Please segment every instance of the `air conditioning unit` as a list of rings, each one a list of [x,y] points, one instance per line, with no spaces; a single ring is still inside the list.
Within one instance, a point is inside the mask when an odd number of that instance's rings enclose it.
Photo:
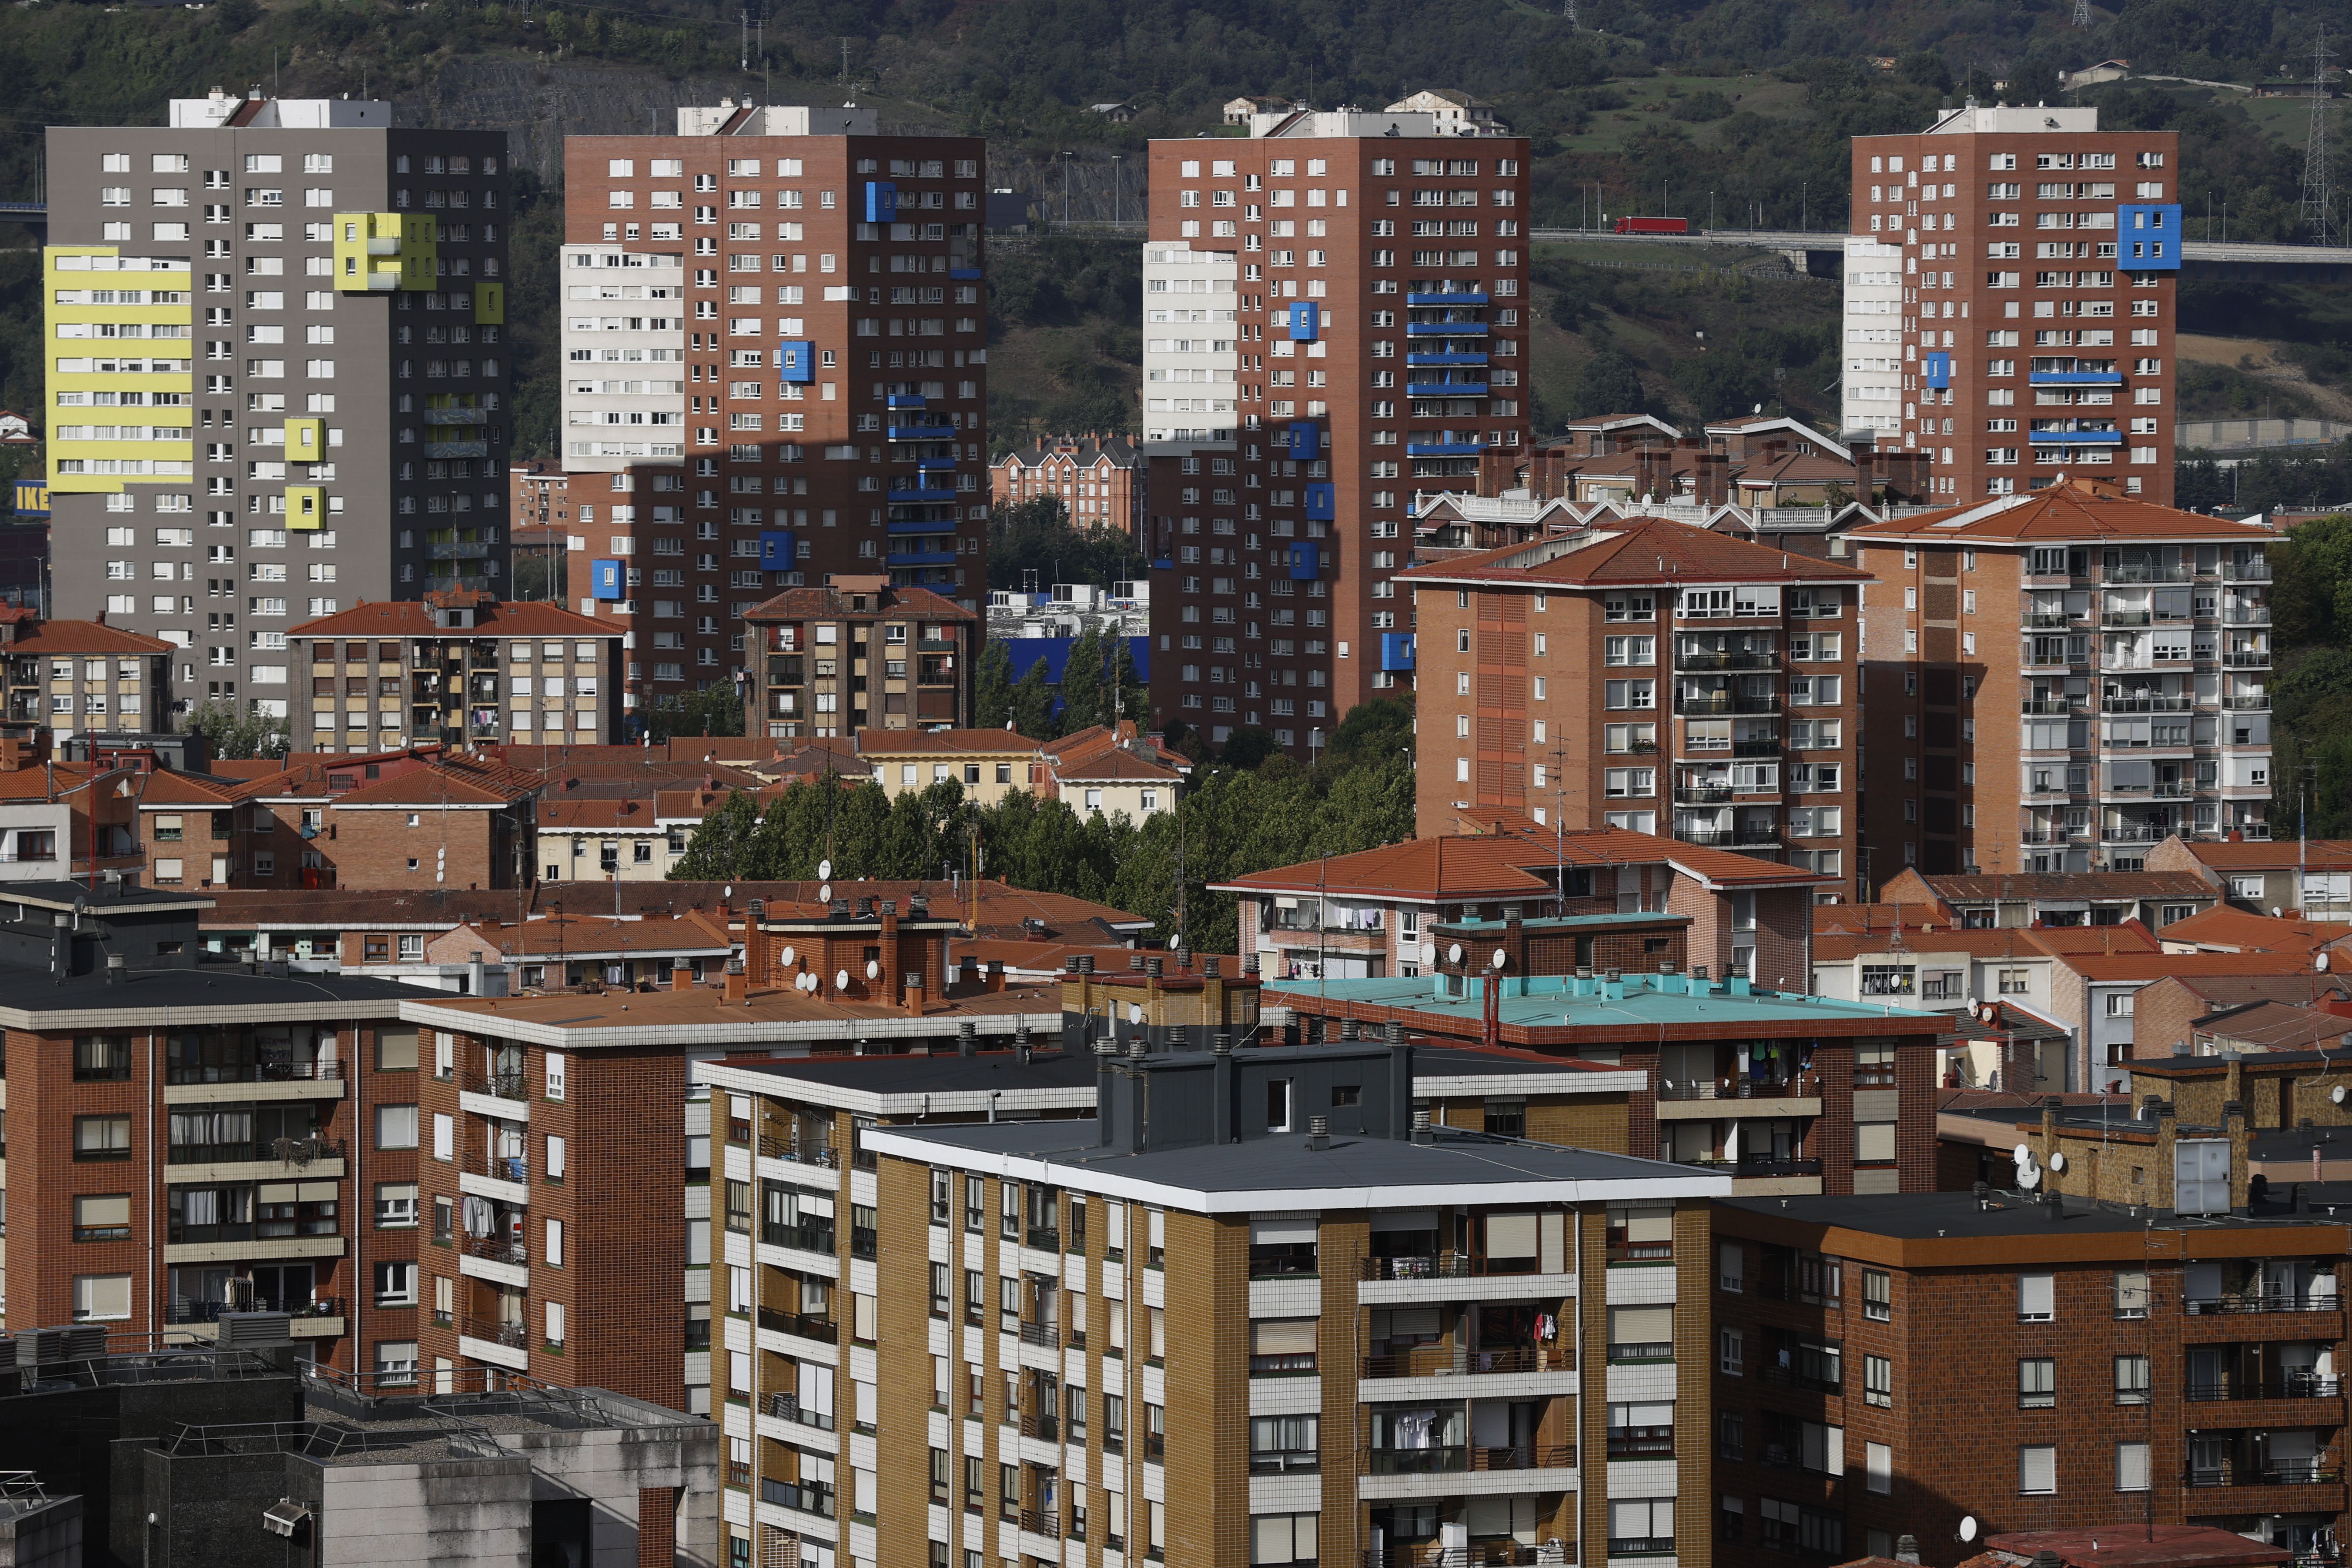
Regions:
[[[290,1316],[285,1312],[223,1312],[218,1320],[218,1344],[225,1349],[261,1348],[291,1343]]]
[[[21,1333],[16,1340],[16,1361],[19,1367],[43,1365],[95,1359],[106,1354],[106,1331],[100,1324],[37,1329]]]

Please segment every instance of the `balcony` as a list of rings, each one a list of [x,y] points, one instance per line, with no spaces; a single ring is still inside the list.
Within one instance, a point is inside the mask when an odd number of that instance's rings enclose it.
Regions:
[[[1477,1541],[1457,1548],[1441,1549],[1435,1541],[1377,1550],[1366,1548],[1361,1554],[1361,1568],[1513,1568],[1531,1564],[1568,1564],[1570,1560],[1563,1547],[1553,1542],[1522,1543],[1508,1540]],[[1672,1553],[1670,1543],[1661,1555]]]
[[[1467,1473],[1470,1467],[1466,1446],[1433,1446],[1421,1448],[1370,1447],[1363,1454],[1365,1474],[1376,1475]]]
[[[761,1494],[762,1501],[829,1519],[835,1517],[835,1498],[832,1488],[803,1485],[764,1478],[761,1481]]]
[[[1777,846],[1782,839],[1778,828],[1738,827],[1735,828],[1703,828],[1676,826],[1673,837],[1679,841],[1700,846],[1726,847]]]
[[[2166,713],[2192,711],[2193,699],[2188,694],[2161,693],[2158,694],[2113,694],[2102,696],[2099,710],[2104,713]]]
[[[2225,1379],[2215,1382],[2192,1382],[2183,1384],[2183,1400],[2193,1402],[2300,1399],[2331,1399],[2340,1396],[2343,1388],[2339,1377],[2311,1373],[2288,1373],[2257,1380]]]
[[[2267,626],[2271,624],[2271,615],[2268,606],[2224,608],[2220,616],[2221,624],[2228,626]]]
[[[260,1083],[335,1080],[341,1079],[341,1064],[334,1058],[320,1058],[311,1061],[243,1060],[231,1062],[167,1063],[165,1077],[166,1085]]]
[[[491,1237],[469,1237],[466,1240],[463,1249],[465,1255],[493,1262],[521,1266],[528,1265],[528,1247],[523,1240]]]
[[[761,1329],[785,1333],[824,1343],[838,1343],[838,1328],[835,1321],[819,1315],[790,1311],[762,1305],[757,1310],[757,1323]]]
[[[1409,381],[1405,389],[1409,397],[1484,397],[1489,395],[1489,384],[1484,381],[1424,383]]]
[[[831,1412],[803,1406],[796,1393],[777,1391],[768,1394],[763,1413],[772,1418],[828,1431],[835,1430],[837,1421]]]
[[[1780,694],[1681,693],[1675,699],[1675,711],[1685,718],[1737,715],[1777,715],[1780,710]]]
[[[2229,668],[2268,668],[2272,663],[2272,655],[2266,650],[2231,650],[2221,656],[2223,667]]]
[[[836,1233],[834,1225],[812,1220],[794,1224],[761,1222],[760,1238],[762,1244],[809,1252],[831,1255],[836,1250]]]
[[[1534,1260],[1482,1258],[1454,1251],[1428,1255],[1375,1256],[1360,1259],[1359,1279],[1365,1282],[1434,1279],[1458,1279],[1532,1276],[1540,1272]]]
[[[2193,578],[2190,569],[2184,565],[2168,566],[2146,563],[2126,563],[2106,567],[2099,580],[2108,584],[2131,585],[2163,584],[2187,584]]]
[[[1780,656],[1773,652],[1678,648],[1674,658],[1677,669],[1701,670],[1774,670],[1780,668]]]
[[[478,1173],[505,1182],[522,1183],[529,1180],[528,1163],[526,1156],[486,1154],[479,1161]]]
[[[838,1169],[838,1152],[828,1142],[805,1143],[762,1133],[758,1140],[758,1152],[761,1157],[831,1169]]]
[[[313,1137],[301,1139],[284,1138],[247,1142],[172,1144],[167,1147],[166,1164],[199,1164],[238,1162],[274,1161],[299,1167],[320,1161],[344,1158],[346,1151],[345,1140]]]
[[[486,457],[490,449],[487,440],[457,440],[425,443],[425,454],[429,458],[451,458]]]
[[[1780,1080],[1738,1077],[1708,1081],[1664,1081],[1655,1098],[1664,1101],[1777,1100],[1816,1098],[1822,1093],[1817,1079],[1811,1076],[1800,1074]]]
[[[523,1322],[479,1318],[468,1315],[462,1318],[460,1332],[467,1337],[518,1349],[528,1349],[528,1329]]]
[[[465,1091],[505,1100],[520,1101],[525,1100],[524,1075],[520,1068],[492,1072],[469,1071],[459,1075],[460,1086]]]
[[[2242,563],[2228,563],[2223,564],[2221,575],[2225,582],[2270,583],[2273,579],[2273,570],[2266,559]]]
[[[1019,1327],[1019,1338],[1024,1343],[1049,1348],[1058,1348],[1062,1343],[1060,1327],[1058,1321],[1040,1321],[1023,1320]]]
[[[1607,1448],[1610,1458],[1671,1458],[1675,1452],[1674,1426],[1656,1426],[1612,1427],[1607,1434]]]
[[[345,1305],[341,1298],[328,1296],[286,1297],[255,1296],[250,1302],[233,1305],[225,1301],[175,1298],[165,1304],[164,1320],[167,1324],[215,1323],[223,1313],[234,1311],[283,1312],[297,1318],[331,1318],[342,1316]]]
[[[2186,1298],[2183,1304],[2186,1313],[2192,1316],[2272,1313],[2320,1312],[2336,1313],[2342,1310],[2342,1300],[2333,1295],[2311,1295],[2299,1297],[2289,1292],[2257,1289],[2213,1298]]]
[[[1820,1176],[1822,1173],[1822,1161],[1817,1158],[1778,1158],[1767,1156],[1742,1156],[1733,1159],[1709,1155],[1675,1162],[1740,1179],[1753,1179]]]
[[[2154,618],[2149,611],[2142,610],[2126,610],[2110,609],[2103,611],[2100,618],[2102,626],[2116,627],[2144,627],[2152,625]]]
[[[1402,1352],[1364,1357],[1360,1375],[1363,1379],[1501,1374],[1568,1370],[1571,1363],[1566,1352],[1551,1353],[1532,1346],[1508,1346],[1490,1348],[1462,1347],[1440,1342],[1419,1346]]]
[[[2063,629],[2081,624],[2076,618],[2063,612],[2037,612],[2027,614],[2024,617],[2024,625],[2028,629],[2049,630]]]
[[[452,406],[448,407],[430,407],[423,410],[421,416],[423,422],[429,426],[472,426],[485,423],[488,416],[483,409],[468,406]]]
[[[2221,700],[2221,706],[2225,711],[2262,711],[2270,709],[2271,701],[2266,691],[2226,694]]]
[[[1758,739],[1735,740],[1732,745],[1732,754],[1736,757],[1760,757],[1780,755],[1785,749],[1783,741],[1777,737]]]
[[[2299,1486],[2341,1483],[2343,1477],[2342,1469],[2319,1458],[2241,1465],[2230,1462],[2217,1467],[2189,1467],[2189,1485],[2193,1488]]]
[[[1058,1514],[1032,1509],[1023,1509],[1019,1517],[1019,1528],[1023,1532],[1052,1539],[1059,1539],[1062,1532]]]
[[[2067,716],[2081,710],[2077,704],[2065,698],[2037,698],[2023,700],[2021,704],[2022,713],[2027,716]]]

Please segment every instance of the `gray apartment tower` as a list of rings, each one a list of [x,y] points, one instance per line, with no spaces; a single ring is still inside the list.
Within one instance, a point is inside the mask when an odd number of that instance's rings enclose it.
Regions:
[[[284,717],[293,690],[287,628],[363,599],[418,598],[431,589],[501,587],[508,549],[505,510],[509,350],[504,339],[509,188],[503,132],[395,129],[386,102],[239,98],[215,91],[205,99],[173,100],[165,127],[52,127],[47,134],[50,199],[45,282],[54,600],[59,616],[99,616],[177,644],[177,695]]]

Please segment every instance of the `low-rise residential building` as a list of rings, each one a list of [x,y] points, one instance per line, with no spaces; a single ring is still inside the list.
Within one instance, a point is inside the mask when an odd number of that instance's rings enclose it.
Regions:
[[[1705,1199],[1724,1178],[1615,1155],[1430,1127],[1413,1115],[1414,1052],[1408,1046],[1099,1055],[1097,1118],[873,1127],[861,1141],[873,1154],[875,1300],[855,1306],[845,1346],[746,1321],[727,1325],[743,1344],[745,1493],[728,1506],[738,1553],[829,1547],[904,1563],[1016,1550],[1023,1559],[1116,1552],[1169,1563],[1403,1563],[1443,1552],[1470,1562],[1570,1561],[1696,1548],[1711,1527],[1700,1477],[1709,1421],[1691,1399],[1706,1380],[1694,1261],[1706,1257]],[[761,1307],[801,1300],[791,1252],[750,1247]],[[824,1442],[872,1411],[873,1447]]]
[[[1451,933],[1432,977],[1269,983],[1263,1005],[1269,1019],[1305,1022],[1304,1039],[1344,1032],[1347,1021],[1444,1045],[1501,1047],[1632,1071],[1640,1078],[1624,1100],[1622,1147],[1629,1153],[1720,1171],[1736,1178],[1735,1191],[1790,1194],[1930,1190],[1936,1184],[1933,1128],[1942,1020],[1935,1015],[1754,988],[1743,976],[1712,979],[1706,965],[1660,964],[1654,973],[1552,967],[1565,945],[1557,921],[1530,921],[1522,931],[1494,924]],[[1615,1120],[1598,1105],[1585,1112],[1588,1125]]]
[[[1045,765],[1040,792],[1063,801],[1082,816],[1123,816],[1139,825],[1151,816],[1176,809],[1192,763],[1180,754],[1160,748],[1157,737],[1139,735],[1133,721],[1120,721],[1114,726],[1094,726],[1038,745]]]
[[[1864,894],[1856,854],[1860,572],[1664,520],[1643,517],[1423,565],[1400,575],[1413,594],[1414,630],[1380,644],[1404,659],[1418,692],[1416,819],[1423,835],[1454,831],[1463,812],[1499,810],[1576,830],[1610,826],[1770,857]]]
[[[1,733],[25,739],[38,737],[60,743],[77,732],[139,731],[170,729],[174,712],[173,661],[181,649],[173,642],[106,624],[106,620],[48,620],[33,607],[0,607],[0,667],[6,669],[8,689]]]
[[[1801,990],[1811,967],[1811,901],[1829,879],[1769,860],[1618,827],[1549,833],[1500,817],[1484,834],[1415,838],[1394,846],[1250,873],[1216,887],[1237,895],[1240,946],[1272,976],[1337,979],[1422,974],[1433,971],[1432,928],[1447,921],[1599,916],[1639,917],[1624,929],[1596,926],[1580,931],[1565,966],[1648,968],[1662,961],[1706,965],[1713,973]]]
[[[1888,903],[1940,904],[1946,920],[1966,928],[2110,926],[2136,921],[2151,930],[2160,930],[2212,907],[2219,895],[2203,879],[2178,871],[2032,872],[2000,875],[1926,874],[1907,867],[1882,883],[1879,897]]]
[[[991,465],[992,500],[999,507],[1048,498],[1062,501],[1073,527],[1084,531],[1118,531],[1141,541],[1146,507],[1146,470],[1139,445],[1130,436],[1091,433],[1046,437],[1006,452]]]
[[[1041,756],[1041,743],[1009,728],[861,730],[856,735],[857,753],[872,769],[875,781],[893,798],[902,793],[919,792],[946,782],[961,784],[965,798],[985,808],[1011,795],[1034,792],[1045,780],[1047,768]]]
[[[40,882],[64,878],[128,877],[135,881],[146,864],[135,803],[142,783],[138,770],[105,764],[28,763],[15,742],[0,741],[0,882]]]
[[[2273,1048],[2269,1044],[2255,1047],[2243,1033],[2227,1026],[2209,1026],[2208,1020],[2226,1020],[2284,1006],[2297,1015],[2315,1010],[2332,1018],[2351,1016],[2332,1009],[2352,1009],[2352,979],[2333,969],[2325,973],[2307,968],[2301,973],[2256,975],[2167,975],[2142,988],[2134,997],[2134,1058],[2214,1055],[2223,1048]]]
[[[746,734],[789,740],[850,735],[867,728],[912,731],[961,728],[975,721],[972,695],[983,617],[926,588],[892,584],[887,576],[835,575],[825,586],[789,588],[745,614]]]
[[[2217,840],[2174,836],[2149,851],[2148,868],[2193,874],[2205,879],[2231,907],[2263,914],[2295,913],[2311,920],[2352,920],[2352,840],[2272,839],[2266,827]]]
[[[2164,1561],[2155,1532],[2185,1523],[2254,1537],[2312,1563],[2333,1563],[2345,1521],[2345,1487],[2335,1456],[2344,1423],[2338,1362],[2347,1326],[2337,1283],[2347,1240],[2343,1222],[2280,1203],[2251,1204],[2243,1162],[2221,1142],[2220,1178],[2175,1181],[2171,1169],[2137,1152],[2149,1195],[2137,1205],[2011,1190],[1721,1202],[1713,1215],[1714,1563],[1731,1568],[1865,1551],[1885,1557],[1907,1535],[1927,1564],[1996,1563],[1969,1535],[2086,1527]],[[2184,1169],[2201,1172],[2214,1140],[2183,1133]],[[2076,1152],[2099,1148],[2095,1123]]]
[[[477,747],[507,742],[601,745],[623,739],[622,635],[611,626],[551,604],[499,600],[482,592],[429,594],[425,600],[366,603],[295,626],[287,634],[307,689],[299,693],[291,713],[295,737],[319,752],[373,752],[427,742]]]

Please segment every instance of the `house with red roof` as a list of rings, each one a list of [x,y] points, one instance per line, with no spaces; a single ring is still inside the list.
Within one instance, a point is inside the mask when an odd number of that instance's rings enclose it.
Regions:
[[[7,686],[0,735],[58,743],[73,735],[163,731],[172,728],[173,644],[97,620],[45,619],[30,607],[0,606],[0,669],[5,669]]]
[[[2227,835],[2220,839],[2171,837],[2149,851],[2148,868],[2195,875],[2204,879],[2233,908],[2262,914],[2294,913],[2308,919],[2352,921],[2352,840],[2271,838],[2264,834]]]

